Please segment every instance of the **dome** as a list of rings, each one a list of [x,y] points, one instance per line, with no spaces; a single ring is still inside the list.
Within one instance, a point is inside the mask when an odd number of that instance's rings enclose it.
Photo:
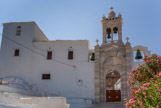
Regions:
[[[115,12],[114,12],[112,7],[110,8],[111,10],[108,15],[108,18],[115,18],[116,15]]]

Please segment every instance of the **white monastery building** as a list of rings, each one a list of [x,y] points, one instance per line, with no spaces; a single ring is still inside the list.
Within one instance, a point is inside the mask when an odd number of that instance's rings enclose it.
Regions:
[[[95,49],[91,49],[90,42],[87,40],[58,40],[52,41],[48,39],[35,22],[19,22],[3,23],[3,30],[1,47],[0,56],[0,78],[13,77],[21,79],[31,84],[34,84],[40,87],[42,91],[49,94],[53,94],[65,97],[67,98],[67,102],[71,105],[71,108],[101,108],[112,105],[114,101],[121,107],[124,101],[123,99],[128,96],[129,88],[127,84],[128,75],[132,69],[136,68],[140,64],[142,64],[142,58],[144,54],[150,55],[150,52],[147,47],[142,46],[138,46],[132,47],[129,41],[128,42],[129,38],[126,38],[127,42],[123,44],[122,37],[122,29],[123,21],[121,13],[117,17],[112,7],[107,17],[103,16],[101,21],[102,25],[103,36],[102,37],[103,41],[99,46],[97,39]]]

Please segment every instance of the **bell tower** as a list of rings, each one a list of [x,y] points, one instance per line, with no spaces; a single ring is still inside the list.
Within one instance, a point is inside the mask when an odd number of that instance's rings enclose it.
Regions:
[[[128,96],[128,90],[127,81],[128,73],[131,72],[132,68],[132,61],[133,57],[132,48],[128,37],[126,44],[123,43],[122,38],[122,30],[123,20],[121,15],[120,13],[117,17],[116,15],[111,6],[110,10],[111,9],[109,13],[107,19],[104,15],[102,18],[102,22],[101,20],[103,32],[103,40],[101,45],[98,44],[98,40],[96,41],[97,43],[95,47],[95,99],[94,101],[98,103],[101,102],[107,103],[114,102],[118,102],[122,104],[124,102],[124,98]]]
[[[111,43],[118,44],[122,44],[122,28],[123,20],[121,15],[120,13],[117,17],[116,15],[114,11],[113,12],[113,7],[110,8],[111,10],[108,15],[108,18],[105,17],[105,15],[103,15],[101,23],[102,23],[103,35],[103,41],[102,45],[105,46],[108,44],[113,44]]]

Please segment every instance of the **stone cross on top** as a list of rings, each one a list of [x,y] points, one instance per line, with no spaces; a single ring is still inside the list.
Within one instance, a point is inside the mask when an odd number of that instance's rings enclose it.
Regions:
[[[96,43],[97,46],[99,41],[99,40],[97,38]]]
[[[113,8],[113,7],[110,8],[112,12]]]
[[[127,36],[126,39],[128,43],[129,38]]]

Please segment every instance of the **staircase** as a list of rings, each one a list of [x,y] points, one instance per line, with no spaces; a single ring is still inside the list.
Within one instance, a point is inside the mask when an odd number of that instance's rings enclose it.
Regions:
[[[125,102],[106,102],[108,103],[103,103],[93,104],[92,108],[125,108],[124,103]]]
[[[70,103],[69,105],[66,101],[66,98],[62,97],[55,96],[45,97],[47,96],[42,97],[40,93],[36,93],[36,91],[25,90],[21,90],[16,88],[9,87],[4,85],[0,85],[0,108],[70,108]]]

